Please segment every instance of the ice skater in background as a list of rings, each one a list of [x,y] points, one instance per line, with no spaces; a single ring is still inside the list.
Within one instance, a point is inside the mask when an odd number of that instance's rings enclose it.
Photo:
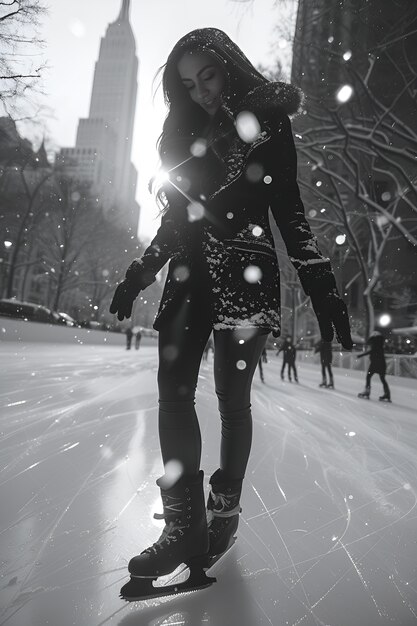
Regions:
[[[128,327],[125,332],[126,336],[126,349],[129,350],[131,349],[132,338],[133,336],[133,331],[131,327]]]
[[[385,377],[386,373],[386,363],[384,351],[384,346],[385,340],[382,334],[378,331],[374,331],[370,336],[367,342],[371,349],[356,356],[358,359],[370,355],[370,362],[366,377],[365,390],[357,395],[361,398],[369,399],[371,388],[371,379],[374,373],[378,373],[383,386],[384,394],[378,398],[380,401],[391,402],[391,396],[389,387]]]
[[[293,373],[295,382],[298,382],[298,378],[296,366],[295,367],[296,353],[297,351],[295,345],[294,345],[290,336],[287,336],[284,343],[281,347],[277,352],[277,356],[282,350],[283,354],[283,361],[281,369],[281,379],[284,380],[285,366],[288,365],[288,380],[292,382],[291,374]]]
[[[142,335],[140,327],[136,329],[135,330],[135,349],[138,350],[139,350],[141,341]]]
[[[263,363],[267,363],[268,361],[266,348],[265,346],[259,359],[258,364],[258,365],[260,376],[262,383],[265,383],[264,375],[263,370]]]
[[[326,388],[334,389],[334,382],[332,368],[332,346],[331,342],[320,340],[315,348],[315,353],[320,353],[320,357],[322,377],[322,381],[319,385],[319,387]],[[327,383],[326,371],[327,371],[329,382]]]
[[[300,92],[293,86],[265,79],[227,35],[217,28],[203,28],[187,34],[174,46],[163,69],[162,83],[168,111],[158,144],[163,173],[158,196],[164,207],[161,225],[148,249],[128,267],[125,279],[118,285],[110,309],[121,320],[130,317],[134,300],[152,282],[165,263],[171,261],[154,327],[159,333],[159,407],[158,422],[161,451],[165,472],[156,482],[161,491],[165,528],[157,541],[129,561],[130,580],[120,592],[128,601],[200,588],[212,583],[204,571],[232,545],[239,521],[241,493],[252,442],[251,387],[254,373],[269,333],[280,336],[279,270],[269,219],[270,207],[305,292],[309,294],[324,338],[331,342],[335,330],[344,348],[352,348],[347,308],[338,293],[329,259],[323,256],[306,219],[296,179],[297,160],[289,116],[299,108]],[[221,421],[220,465],[211,476],[206,509],[201,454],[201,434],[194,405],[199,369],[205,345],[212,331],[214,338],[214,379]],[[182,584],[155,587],[152,581],[175,570],[182,563],[190,568],[190,577]],[[181,470],[176,473],[169,471],[173,464]],[[208,426],[216,427],[215,419]]]

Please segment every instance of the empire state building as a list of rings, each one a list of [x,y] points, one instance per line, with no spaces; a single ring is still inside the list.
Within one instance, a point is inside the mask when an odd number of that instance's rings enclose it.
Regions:
[[[99,57],[95,65],[92,93],[88,118],[79,119],[75,148],[63,148],[59,156],[59,161],[70,176],[91,183],[92,188],[105,212],[123,227],[128,227],[136,235],[139,218],[139,207],[135,200],[137,172],[131,161],[132,140],[136,102],[138,65],[134,35],[129,19],[130,0],[122,0],[122,5],[117,19],[107,27],[106,35],[101,39]]]

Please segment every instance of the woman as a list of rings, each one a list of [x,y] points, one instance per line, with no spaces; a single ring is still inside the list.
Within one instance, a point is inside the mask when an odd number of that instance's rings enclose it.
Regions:
[[[231,545],[239,520],[241,491],[251,445],[252,429],[250,394],[252,378],[270,330],[278,337],[280,330],[279,270],[268,218],[269,205],[280,229],[292,261],[317,313],[323,337],[332,340],[333,324],[344,347],[351,348],[347,309],[337,292],[329,260],[323,257],[306,221],[296,181],[296,157],[288,113],[295,113],[301,102],[297,88],[265,79],[224,32],[208,27],[187,33],[174,47],[164,67],[162,82],[168,113],[158,145],[162,167],[168,179],[158,193],[165,206],[160,228],[142,257],[133,261],[117,289],[110,310],[122,320],[130,317],[134,298],[154,280],[157,272],[170,259],[168,275],[154,328],[159,331],[159,434],[164,467],[172,460],[180,462],[184,472],[172,486],[166,475],[157,480],[164,507],[165,529],[157,542],[128,563],[131,576],[152,579],[172,571],[181,561],[198,573]],[[214,335],[214,378],[221,420],[220,466],[211,477],[206,517],[203,488],[203,473],[200,469],[201,439],[194,403],[199,365],[210,332]],[[124,598],[142,597],[128,584],[122,591]],[[153,594],[150,584],[145,592]]]

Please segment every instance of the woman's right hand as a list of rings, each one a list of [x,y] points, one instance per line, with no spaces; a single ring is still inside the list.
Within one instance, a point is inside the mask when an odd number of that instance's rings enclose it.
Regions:
[[[115,314],[117,313],[118,320],[122,322],[125,317],[127,319],[131,317],[133,303],[140,292],[142,290],[132,283],[132,281],[126,278],[118,285],[114,294],[110,307],[110,313]]]

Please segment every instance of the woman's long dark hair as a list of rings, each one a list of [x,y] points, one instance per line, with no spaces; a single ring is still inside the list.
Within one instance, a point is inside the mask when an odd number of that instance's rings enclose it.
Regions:
[[[178,70],[178,62],[186,52],[193,51],[211,55],[225,72],[226,78],[226,86],[222,95],[223,108],[233,117],[237,106],[247,93],[258,86],[269,82],[253,65],[235,43],[221,30],[214,28],[202,28],[190,32],[180,39],[175,45],[168,57],[166,64],[161,68],[164,99],[169,111],[163,125],[163,129],[158,141],[158,150],[162,167],[168,170],[189,157],[189,141],[191,136],[196,138],[209,121],[209,116],[198,103],[193,102],[186,88],[182,83]],[[158,192],[158,198],[164,205],[162,193]]]

